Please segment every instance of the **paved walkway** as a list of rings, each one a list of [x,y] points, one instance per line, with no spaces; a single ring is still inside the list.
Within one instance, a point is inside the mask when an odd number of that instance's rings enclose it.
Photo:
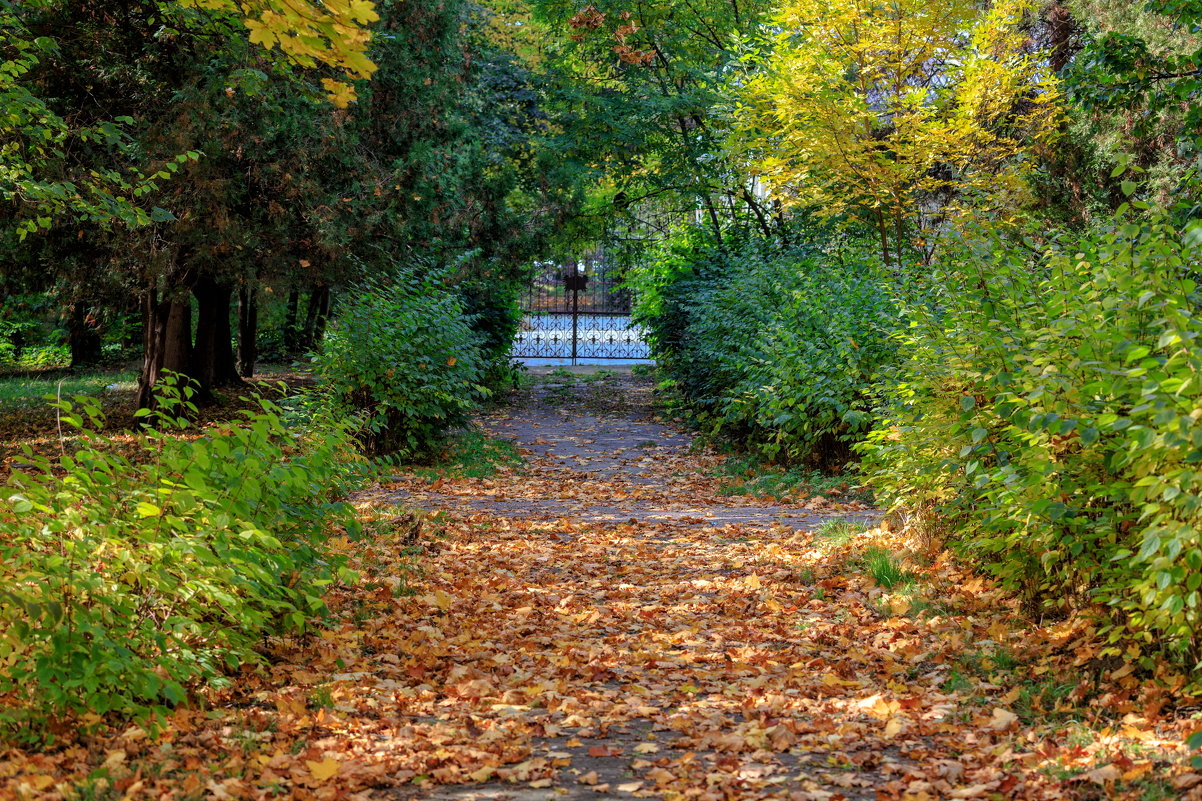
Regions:
[[[430,486],[408,481],[398,486],[394,500],[449,511],[469,509],[512,518],[617,523],[647,523],[668,522],[698,526],[749,525],[761,527],[775,525],[805,530],[835,518],[866,522],[875,521],[879,515],[857,503],[842,503],[833,498],[804,498],[788,505],[721,492],[720,457],[696,446],[693,437],[660,416],[654,402],[652,381],[623,370],[543,371],[536,374],[534,385],[514,395],[509,404],[480,420],[488,434],[514,442],[526,456],[520,482],[505,477]]]
[[[447,683],[474,676],[494,686],[509,664],[547,696],[518,704],[510,693],[491,709],[489,725],[506,727],[523,745],[526,761],[473,774],[478,780],[460,786],[461,774],[433,772],[436,786],[400,787],[398,798],[443,801],[664,798],[876,798],[874,789],[905,763],[893,749],[840,751],[854,760],[833,768],[798,743],[796,731],[744,705],[762,687],[788,693],[792,665],[804,653],[819,666],[835,655],[819,656],[797,632],[777,626],[749,627],[765,602],[778,612],[783,608],[760,591],[760,558],[831,520],[875,521],[877,512],[835,499],[805,499],[786,504],[721,493],[720,456],[697,446],[690,435],[658,415],[651,380],[622,371],[542,371],[533,384],[480,422],[485,431],[518,444],[525,464],[491,478],[425,482],[409,478],[385,487],[385,501],[443,511],[477,536],[455,537],[438,558],[448,582],[445,598],[474,598],[449,607],[461,638],[509,639],[503,653],[455,654]],[[498,582],[508,588],[494,613],[482,612],[478,597]],[[442,706],[453,705],[454,689],[448,685]],[[769,653],[782,657],[779,662],[762,663]]]

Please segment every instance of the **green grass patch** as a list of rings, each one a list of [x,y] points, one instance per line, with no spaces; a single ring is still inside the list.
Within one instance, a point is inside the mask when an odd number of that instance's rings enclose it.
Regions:
[[[822,546],[834,548],[848,544],[857,536],[867,530],[866,526],[858,521],[839,518],[831,518],[823,521],[813,533],[816,542]]]
[[[487,478],[496,475],[501,469],[517,467],[523,462],[517,446],[510,441],[493,438],[478,430],[466,430],[451,435],[432,461],[411,467],[415,475],[431,480],[442,478]]]
[[[49,374],[45,376],[31,375],[0,377],[0,414],[9,411],[48,407],[45,396],[60,394],[65,400],[77,395],[101,398],[111,394],[133,392],[136,388],[137,374],[131,371],[115,372],[105,371],[70,375]]]
[[[731,456],[722,467],[720,473],[729,479],[719,492],[726,495],[748,495],[772,498],[776,500],[795,499],[820,495],[827,497],[837,497],[843,500],[857,500],[871,504],[873,500],[870,491],[860,485],[858,476],[850,474],[831,475],[815,469],[798,467],[787,468],[765,462],[754,456]]]
[[[911,572],[904,570],[898,557],[890,551],[875,546],[867,549],[863,556],[864,567],[878,585],[887,590],[891,590],[902,585],[914,582],[914,576]]]

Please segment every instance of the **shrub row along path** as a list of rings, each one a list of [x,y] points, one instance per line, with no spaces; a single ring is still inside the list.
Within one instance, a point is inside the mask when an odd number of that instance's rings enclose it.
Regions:
[[[483,420],[486,430],[520,444],[526,463],[488,478],[400,478],[372,502],[446,510],[446,536],[430,556],[416,596],[366,627],[372,653],[346,678],[356,686],[354,708],[380,715],[382,735],[358,757],[389,764],[397,798],[439,801],[656,798],[679,799],[885,799],[1081,797],[1080,789],[1114,789],[1114,779],[1062,781],[1049,766],[1081,773],[1098,762],[1098,753],[1080,746],[1069,760],[1039,718],[1039,701],[1028,698],[1020,720],[1016,676],[991,677],[991,655],[1002,653],[1011,634],[1004,606],[983,586],[935,558],[923,570],[925,582],[940,586],[937,610],[917,613],[915,594],[888,593],[871,580],[858,555],[863,537],[888,546],[890,533],[879,528],[852,536],[832,519],[873,520],[874,512],[834,499],[797,498],[783,504],[722,495],[712,472],[718,457],[690,450],[689,437],[655,417],[648,380],[627,376],[545,377],[510,407]],[[1158,768],[1155,758],[1132,767],[1136,778]]]

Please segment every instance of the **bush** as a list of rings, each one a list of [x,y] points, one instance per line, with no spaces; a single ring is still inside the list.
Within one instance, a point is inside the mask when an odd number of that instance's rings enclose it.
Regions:
[[[238,422],[216,426],[197,437],[175,433],[188,422],[168,416],[170,410],[194,412],[184,393],[169,385],[164,391],[156,424],[167,432],[151,431],[118,442],[101,434],[99,402],[85,397],[57,403],[63,424],[78,433],[78,449],[53,461],[28,452],[22,467],[10,476],[6,507],[0,517],[0,697],[20,702],[0,704],[0,722],[15,725],[23,716],[88,712],[146,716],[183,700],[191,682],[221,682],[227,671],[260,658],[255,648],[266,633],[302,629],[312,616],[322,614],[324,588],[339,576],[352,577],[322,546],[333,528],[354,529],[352,509],[338,500],[357,480],[352,441],[344,425],[298,428],[286,424],[280,406],[263,399]]]
[[[1161,656],[1192,669],[1202,658],[1202,325],[1197,284],[1197,242],[1158,217],[1137,224],[1119,218],[1109,230],[1060,243],[1036,258],[1022,245],[985,240],[960,254],[961,267],[943,273],[948,290],[936,305],[914,306],[900,378],[864,452],[873,485],[892,505],[931,512],[956,523],[954,538],[1011,588],[1022,593],[1031,611],[1066,610],[1088,602],[1103,605],[1114,653],[1142,650],[1145,667]]]
[[[438,274],[419,275],[402,273],[392,278],[365,282],[340,309],[313,364],[335,403],[363,414],[362,444],[369,454],[421,455],[434,449],[445,429],[465,423],[488,391],[481,385],[484,363],[478,338],[472,329],[459,295],[445,284]]]
[[[880,369],[896,360],[896,345],[891,336],[900,319],[883,276],[870,257],[853,246],[829,251],[812,245],[778,253],[761,245],[727,253],[686,240],[671,246],[656,264],[637,279],[643,292],[638,317],[649,329],[654,354],[694,412],[701,427],[776,460],[840,464],[850,456],[849,445],[865,433],[870,422],[868,389]]]
[[[477,278],[460,284],[458,290],[463,299],[465,312],[479,341],[483,368],[483,382],[490,386],[513,382],[514,376],[511,355],[523,315],[519,301],[524,286],[516,282],[496,279]]]

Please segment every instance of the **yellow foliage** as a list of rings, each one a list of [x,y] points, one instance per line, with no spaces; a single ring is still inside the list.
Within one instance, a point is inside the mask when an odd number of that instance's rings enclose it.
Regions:
[[[354,100],[355,94],[349,80],[369,78],[377,66],[366,56],[371,33],[366,26],[380,19],[371,0],[177,0],[183,6],[239,13],[244,17],[251,41],[268,49],[278,47],[290,60],[307,67],[323,64],[342,70],[348,80],[326,79],[322,81],[332,102],[339,107],[344,107]]]
[[[985,8],[974,0],[892,0],[886,4],[853,0],[789,0],[775,21],[778,29],[770,67],[749,81],[743,94],[737,144],[776,197],[787,204],[806,204],[831,215],[850,214],[878,228],[886,260],[890,243],[918,246],[928,258],[940,233],[973,213],[1002,215],[1023,205],[1030,152],[1050,142],[1060,126],[1060,93],[1041,53],[1033,49],[1020,23],[1035,7],[1033,0],[998,0]]]

